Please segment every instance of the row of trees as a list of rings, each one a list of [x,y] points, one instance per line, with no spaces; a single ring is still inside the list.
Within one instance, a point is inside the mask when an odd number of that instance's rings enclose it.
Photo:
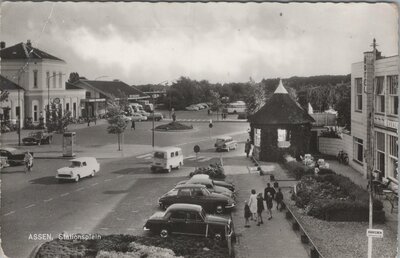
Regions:
[[[205,80],[198,81],[185,77],[181,77],[167,88],[167,95],[160,100],[166,108],[180,110],[192,104],[205,102],[212,103],[214,108],[222,103],[226,98],[230,102],[240,100],[246,101],[249,115],[258,110],[271,96],[279,83],[279,78],[264,79],[259,82],[255,82],[251,77],[248,82],[240,83],[211,83]],[[293,99],[297,100],[306,109],[309,102],[316,111],[323,111],[333,107],[339,114],[338,121],[341,126],[350,126],[350,75],[325,75],[321,76],[301,77],[294,77],[283,79],[284,85]],[[164,89],[164,86],[147,84],[147,85],[138,86],[141,90],[147,91]]]

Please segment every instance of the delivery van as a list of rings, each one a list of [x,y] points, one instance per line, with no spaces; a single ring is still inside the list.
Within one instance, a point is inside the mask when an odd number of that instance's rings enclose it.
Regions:
[[[183,156],[182,149],[178,147],[164,147],[162,148],[158,148],[154,150],[153,155],[153,159],[151,167],[151,171],[154,172],[162,170],[166,170],[169,174],[173,168],[178,168],[178,169],[184,164],[183,161]]]

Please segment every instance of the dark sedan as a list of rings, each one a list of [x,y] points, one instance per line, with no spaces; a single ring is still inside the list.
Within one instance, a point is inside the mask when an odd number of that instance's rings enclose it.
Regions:
[[[7,157],[7,160],[8,162],[11,166],[22,165],[24,164],[24,159],[25,155],[24,151],[9,147],[5,147],[0,149],[0,156],[3,157]]]
[[[202,206],[208,213],[222,213],[231,209],[235,206],[235,201],[231,198],[221,194],[216,193],[212,193],[207,190],[206,186],[199,184],[182,184],[184,185],[179,185],[162,196],[159,200],[159,205],[165,209],[169,206],[175,203],[181,203],[194,204]]]
[[[31,132],[28,137],[24,137],[22,140],[23,144],[26,145],[36,145],[47,144],[51,144],[53,135],[50,133],[45,132],[41,131],[36,131],[38,132]]]
[[[225,239],[229,236],[230,237],[234,236],[234,227],[231,219],[213,215],[208,215],[201,206],[190,204],[173,204],[164,212],[157,212],[150,217],[142,228],[158,234],[163,238],[167,238],[170,234],[179,234],[194,235],[213,238],[217,240]]]

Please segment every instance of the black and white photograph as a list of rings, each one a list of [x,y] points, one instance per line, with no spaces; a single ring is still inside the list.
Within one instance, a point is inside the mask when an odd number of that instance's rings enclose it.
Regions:
[[[398,206],[399,54],[399,11],[397,2],[360,2],[344,3],[322,2],[59,2],[19,2],[3,1],[0,6],[0,257],[17,258],[77,257],[102,258],[171,258],[175,257],[194,258],[376,258],[398,257]]]

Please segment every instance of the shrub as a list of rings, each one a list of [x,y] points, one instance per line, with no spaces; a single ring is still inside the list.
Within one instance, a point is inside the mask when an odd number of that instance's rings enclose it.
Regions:
[[[195,170],[195,171],[190,173],[189,176],[192,177],[193,175],[200,174],[207,174],[212,179],[225,179],[224,169],[222,165],[219,163],[214,163],[216,164],[211,164],[207,167],[200,167]]]
[[[292,161],[285,163],[285,167],[289,173],[291,175],[297,179],[295,180],[299,180],[305,175],[309,175],[314,173],[314,170],[309,168],[301,163],[296,161]]]
[[[336,174],[331,170],[326,170],[323,175],[316,175],[303,177],[297,188],[297,194],[294,198],[297,207],[304,208],[308,215],[324,220],[343,221],[367,221],[369,213],[369,195],[368,191],[353,183],[349,178]],[[374,222],[383,222],[384,218],[383,203],[379,200],[374,200]]]

